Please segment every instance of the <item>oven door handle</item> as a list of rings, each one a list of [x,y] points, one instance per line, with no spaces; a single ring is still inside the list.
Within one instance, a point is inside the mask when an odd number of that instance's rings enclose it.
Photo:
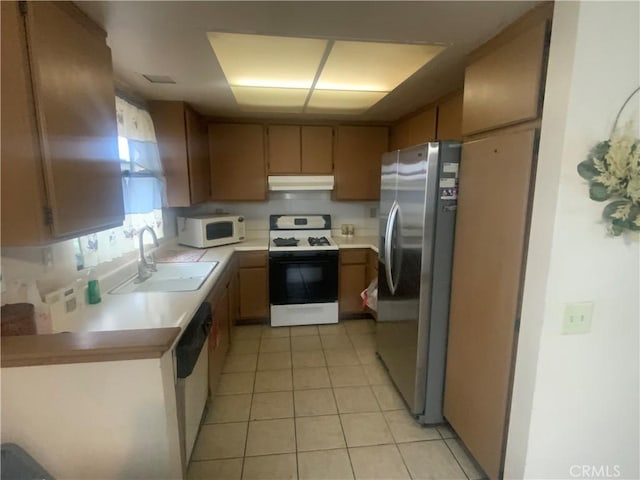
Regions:
[[[399,205],[395,200],[390,210],[390,211],[386,227],[385,238],[385,261],[386,259],[385,271],[386,277],[390,292],[393,296],[395,294],[397,286],[394,282],[392,268],[393,270],[392,243],[395,229],[395,225],[398,217]]]

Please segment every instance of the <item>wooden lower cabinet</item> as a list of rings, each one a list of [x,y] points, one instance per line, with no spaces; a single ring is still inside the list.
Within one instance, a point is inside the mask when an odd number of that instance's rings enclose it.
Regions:
[[[367,279],[370,284],[374,279],[377,279],[378,275],[378,254],[373,250],[369,250],[367,253]]]
[[[239,309],[238,320],[245,321],[268,318],[269,314],[268,262],[268,252],[241,252],[237,254],[238,256],[238,285]]]
[[[232,268],[232,276],[228,286],[229,298],[229,322],[230,338],[234,337],[233,336],[234,327],[239,316],[239,274],[236,262],[234,258]]]
[[[368,286],[367,263],[367,249],[349,249],[340,251],[339,280],[339,314],[345,315],[363,313],[362,300],[359,294]]]
[[[223,367],[228,350],[230,341],[229,330],[229,298],[228,289],[226,286],[211,296],[210,301],[212,306],[213,320],[213,325],[209,337],[209,389],[212,396],[215,392]]]
[[[209,384],[210,394],[214,395],[230,344],[237,308],[237,280],[238,274],[236,260],[232,258],[207,299],[211,305],[213,317],[213,326],[209,338]]]
[[[366,273],[367,281],[367,287],[375,280],[377,280],[378,276],[378,254],[373,250],[369,250],[367,253],[367,269]],[[373,310],[366,306],[366,311],[373,315],[377,319],[377,311]]]

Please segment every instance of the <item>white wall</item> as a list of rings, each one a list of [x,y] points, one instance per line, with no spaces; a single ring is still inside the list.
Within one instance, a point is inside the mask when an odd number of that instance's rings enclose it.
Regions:
[[[555,7],[540,148],[514,385],[504,478],[640,478],[639,455],[640,364],[639,349],[640,239],[636,233],[615,238],[607,236],[605,226],[600,219],[603,205],[589,200],[587,185],[576,173],[576,167],[595,143],[608,137],[618,109],[627,97],[640,83],[640,4],[636,2],[556,2]],[[595,304],[591,333],[578,335],[561,335],[561,326],[565,303],[591,301]],[[638,117],[640,103],[637,96],[625,115]]]
[[[60,479],[182,479],[177,415],[171,351],[159,359],[151,359],[6,368],[2,368],[1,429],[2,442],[16,443],[24,449],[54,477]]]

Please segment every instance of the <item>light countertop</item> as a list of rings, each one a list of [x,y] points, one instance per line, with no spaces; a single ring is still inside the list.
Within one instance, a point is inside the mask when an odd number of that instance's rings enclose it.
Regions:
[[[344,236],[336,235],[331,237],[338,245],[341,248],[370,248],[378,254],[378,238],[375,236]]]
[[[211,248],[206,250],[200,261],[215,262],[219,263],[197,291],[175,292],[156,292],[132,293],[113,295],[108,293],[113,282],[101,282],[102,302],[96,305],[86,305],[65,319],[66,324],[53,326],[57,330],[80,332],[90,332],[178,327],[183,330],[216,283],[235,251],[252,251],[269,249],[267,239],[250,239],[242,243]],[[121,269],[116,285],[135,273],[135,260],[129,267]],[[178,245],[179,250],[198,250]]]

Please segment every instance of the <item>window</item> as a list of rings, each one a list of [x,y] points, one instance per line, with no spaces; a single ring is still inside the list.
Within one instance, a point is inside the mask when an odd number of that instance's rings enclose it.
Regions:
[[[125,218],[122,226],[77,238],[75,243],[77,266],[78,270],[96,265],[119,257],[138,248],[137,239],[138,232],[145,226],[151,226],[159,239],[165,235],[162,213],[165,184],[152,120],[148,112],[116,96],[116,107],[118,126],[118,146],[122,172]]]

